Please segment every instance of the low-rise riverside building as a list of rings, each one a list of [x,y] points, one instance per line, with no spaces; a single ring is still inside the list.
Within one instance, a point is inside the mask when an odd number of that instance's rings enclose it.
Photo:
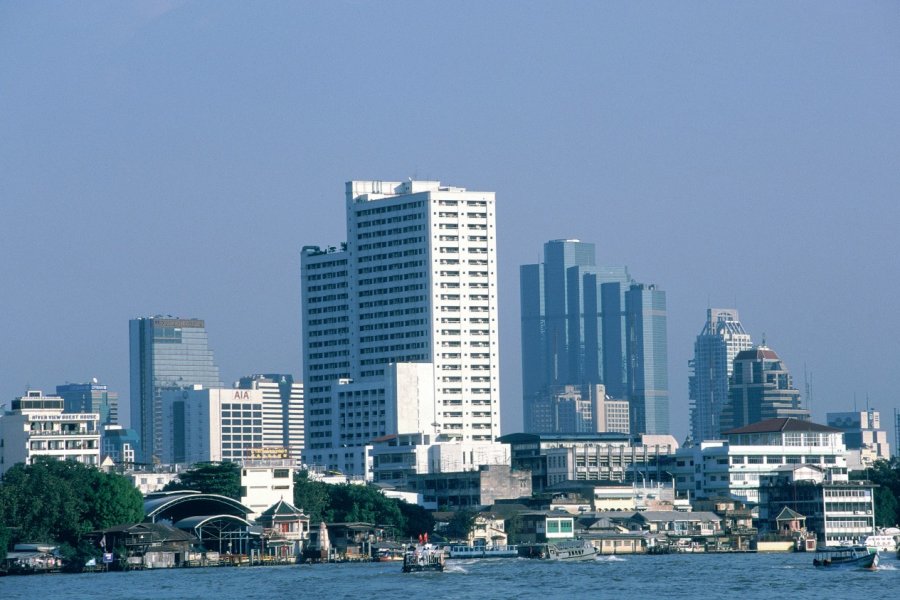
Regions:
[[[16,463],[32,464],[35,456],[46,456],[61,460],[73,460],[90,466],[100,466],[100,437],[98,413],[64,413],[64,399],[57,396],[44,396],[40,390],[29,390],[25,395],[12,401],[11,410],[5,412],[0,421],[0,476]]]
[[[626,483],[660,481],[667,480],[668,461],[677,452],[678,444],[674,437],[667,435],[642,435],[636,444],[629,435],[621,433],[554,434],[515,433],[500,437],[498,441],[508,445],[511,463],[514,468],[531,471],[532,488],[535,493],[543,492],[550,486],[567,481],[606,481]]]
[[[284,500],[278,502],[261,513],[257,519],[257,523],[263,527],[263,536],[266,556],[277,561],[296,561],[302,554],[304,542],[309,538],[310,524],[309,517],[300,510]]]
[[[505,546],[507,543],[508,536],[505,529],[505,520],[501,517],[489,512],[482,512],[475,516],[473,527],[469,534],[467,541],[470,546],[482,546],[486,547]]]
[[[806,528],[816,533],[818,540],[826,545],[837,545],[848,542],[856,542],[875,533],[874,486],[868,481],[832,480],[828,473],[817,467],[810,465],[786,467],[763,479],[761,491],[763,503],[768,506],[767,522],[761,524],[761,529],[775,532],[779,531],[777,520],[779,507],[788,508],[805,517]]]
[[[483,465],[510,465],[508,447],[501,444],[477,442],[452,442],[432,443],[432,436],[421,433],[410,434],[390,434],[373,439],[366,450],[370,479],[376,484],[386,484],[400,488],[407,486],[418,475],[428,474],[455,473],[465,471],[476,471]]]
[[[575,538],[575,516],[559,511],[527,511],[519,513],[518,517],[520,524],[520,529],[516,533],[517,543],[539,543],[570,539]]]
[[[640,511],[634,513],[627,522],[631,531],[645,531],[651,533],[664,533],[677,536],[713,536],[722,533],[722,518],[712,512],[700,511]]]
[[[250,508],[251,512],[246,518],[253,520],[266,509],[286,499],[293,499],[293,485],[294,463],[293,459],[283,459],[257,460],[245,460],[241,462],[240,477],[241,503]]]
[[[161,466],[151,469],[126,471],[125,475],[131,479],[143,496],[161,491],[170,483],[178,479],[179,474],[173,467],[166,468]]]
[[[756,510],[757,525],[761,533],[774,530],[774,519],[786,504],[808,517],[802,506],[795,508],[774,490],[783,487],[786,480],[814,482],[813,488],[822,490],[823,512],[822,520],[811,518],[806,525],[819,536],[820,541],[847,539],[856,539],[858,533],[871,533],[872,517],[864,518],[866,501],[871,511],[872,484],[858,484],[849,482],[843,434],[839,429],[794,418],[777,418],[762,421],[725,432],[725,440],[704,442],[697,446],[681,449],[676,455],[674,470],[677,495],[696,501],[718,498],[733,498]],[[861,505],[853,508],[850,515],[844,514],[843,505],[833,500],[826,503],[824,489],[843,490],[861,494]],[[849,517],[842,530],[847,536],[834,532],[834,525]],[[862,516],[852,513],[862,510]]]
[[[423,501],[422,506],[434,510],[445,506],[452,509],[492,505],[495,501],[528,497],[532,495],[530,472],[512,468],[506,465],[483,465],[476,470],[445,473],[436,473],[415,475],[408,484],[409,488],[422,496]]]
[[[847,467],[841,431],[831,427],[793,418],[770,419],[725,432],[725,440],[704,442],[697,446],[682,449],[677,452],[673,471],[676,477],[676,490],[681,495],[688,495],[693,498],[731,497],[753,504],[760,504],[760,477],[773,474],[782,466],[812,464],[830,472],[836,480],[847,480]]]

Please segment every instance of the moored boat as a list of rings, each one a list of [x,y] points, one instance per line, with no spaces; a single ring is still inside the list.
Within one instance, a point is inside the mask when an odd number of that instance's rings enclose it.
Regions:
[[[866,537],[861,544],[872,550],[879,552],[893,552],[897,550],[898,546],[895,536],[891,535],[886,535],[879,534]]]
[[[438,548],[430,544],[419,544],[417,545],[412,545],[404,552],[402,571],[403,573],[431,571],[442,572],[444,568],[444,552],[442,548]]]
[[[456,545],[449,548],[449,559],[456,559],[493,558],[509,558],[518,556],[518,546],[513,545],[509,546],[504,545],[486,546],[474,546]]]
[[[864,546],[828,546],[817,549],[813,563],[814,567],[827,568],[855,568],[873,570],[877,569],[879,560],[877,552],[872,552]]]

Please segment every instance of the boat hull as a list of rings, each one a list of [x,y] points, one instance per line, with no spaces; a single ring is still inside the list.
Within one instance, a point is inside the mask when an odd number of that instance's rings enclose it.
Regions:
[[[817,568],[834,569],[855,569],[876,570],[879,562],[879,556],[877,552],[871,552],[865,551],[847,555],[838,552],[821,554],[817,555],[812,564]]]

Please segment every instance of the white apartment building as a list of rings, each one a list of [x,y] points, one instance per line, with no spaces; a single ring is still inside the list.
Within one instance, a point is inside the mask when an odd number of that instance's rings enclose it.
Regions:
[[[431,181],[351,181],[346,184],[347,241],[338,248],[303,247],[302,259],[304,377],[307,411],[307,434],[305,458],[308,463],[355,474],[368,474],[365,447],[372,439],[392,434],[426,433],[432,443],[493,444],[500,428],[496,243],[494,193],[472,191]]]
[[[677,452],[674,472],[677,492],[692,498],[731,497],[753,505],[760,503],[760,478],[776,474],[784,466],[813,465],[830,474],[833,481],[847,481],[846,451],[841,431],[831,427],[791,418],[777,418],[762,421],[726,432],[725,440],[704,442],[699,445],[682,448]]]
[[[293,503],[293,484],[294,464],[290,459],[283,460],[247,460],[242,462],[241,466],[240,485],[241,495],[240,502],[252,510],[247,518],[252,521],[256,519],[265,510],[283,500],[289,503]]]
[[[26,395],[13,400],[11,409],[0,418],[0,476],[16,463],[32,464],[34,456],[49,456],[61,460],[73,460],[84,464],[98,466],[100,461],[100,446],[99,413],[63,413],[64,399],[57,396],[44,396],[40,390],[29,390]]]
[[[874,525],[872,485],[866,482],[849,481],[843,433],[839,429],[792,418],[776,418],[762,421],[725,432],[725,440],[705,442],[696,446],[683,448],[677,452],[674,472],[678,496],[693,499],[735,498],[758,508],[758,521],[761,529],[772,529],[776,514],[786,505],[808,517],[807,525],[816,531],[821,541],[832,543],[854,539],[857,533],[872,533]]]
[[[199,385],[189,390],[167,390],[162,393],[163,428],[162,433],[162,463],[186,463],[230,461],[236,462],[259,457],[259,452],[264,448],[263,433],[263,390],[229,389],[225,388],[205,389]]]
[[[262,394],[263,408],[262,412],[263,444],[265,448],[274,450],[280,448],[285,450],[285,454],[297,465],[302,464],[302,452],[305,440],[304,399],[303,383],[294,381],[292,375],[280,374],[258,374],[242,378],[236,383],[235,388],[260,390]]]

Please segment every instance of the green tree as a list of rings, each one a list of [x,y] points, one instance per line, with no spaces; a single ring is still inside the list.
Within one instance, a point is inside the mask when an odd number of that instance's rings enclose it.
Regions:
[[[329,490],[330,486],[324,483],[311,480],[307,470],[299,470],[294,477],[294,495],[293,502],[295,506],[309,515],[311,523],[316,524],[322,521],[330,503]]]
[[[0,500],[2,524],[12,529],[12,541],[57,542],[75,549],[82,547],[84,534],[113,525],[140,521],[143,517],[143,498],[128,479],[116,474],[106,473],[74,461],[62,461],[40,456],[32,465],[15,465],[7,471],[0,486]]]
[[[851,473],[851,479],[858,480],[869,480],[878,486],[875,490],[874,500],[875,504],[875,525],[880,526],[893,526],[900,523],[900,459],[895,457],[890,460],[878,460],[869,468],[863,471],[859,471]]]
[[[330,503],[325,519],[332,522],[365,522],[391,528],[398,532],[405,532],[405,520],[399,509],[397,501],[386,497],[379,489],[373,486],[343,484],[330,487]]]
[[[415,539],[421,534],[426,533],[430,535],[433,533],[435,522],[431,512],[416,504],[411,504],[401,500],[398,503],[398,507],[405,520],[405,527],[403,533],[405,537]]]
[[[519,543],[519,536],[521,536],[524,531],[524,522],[521,516],[517,513],[505,521],[505,530],[508,536],[509,543],[514,544]]]
[[[460,509],[454,513],[446,529],[448,539],[456,539],[460,540],[467,539],[474,526],[477,513],[469,509]]]
[[[199,463],[193,468],[180,473],[178,480],[170,482],[162,489],[166,491],[189,490],[212,494],[217,494],[237,500],[241,498],[240,473],[240,468],[238,464],[230,462],[211,462],[209,463]]]

